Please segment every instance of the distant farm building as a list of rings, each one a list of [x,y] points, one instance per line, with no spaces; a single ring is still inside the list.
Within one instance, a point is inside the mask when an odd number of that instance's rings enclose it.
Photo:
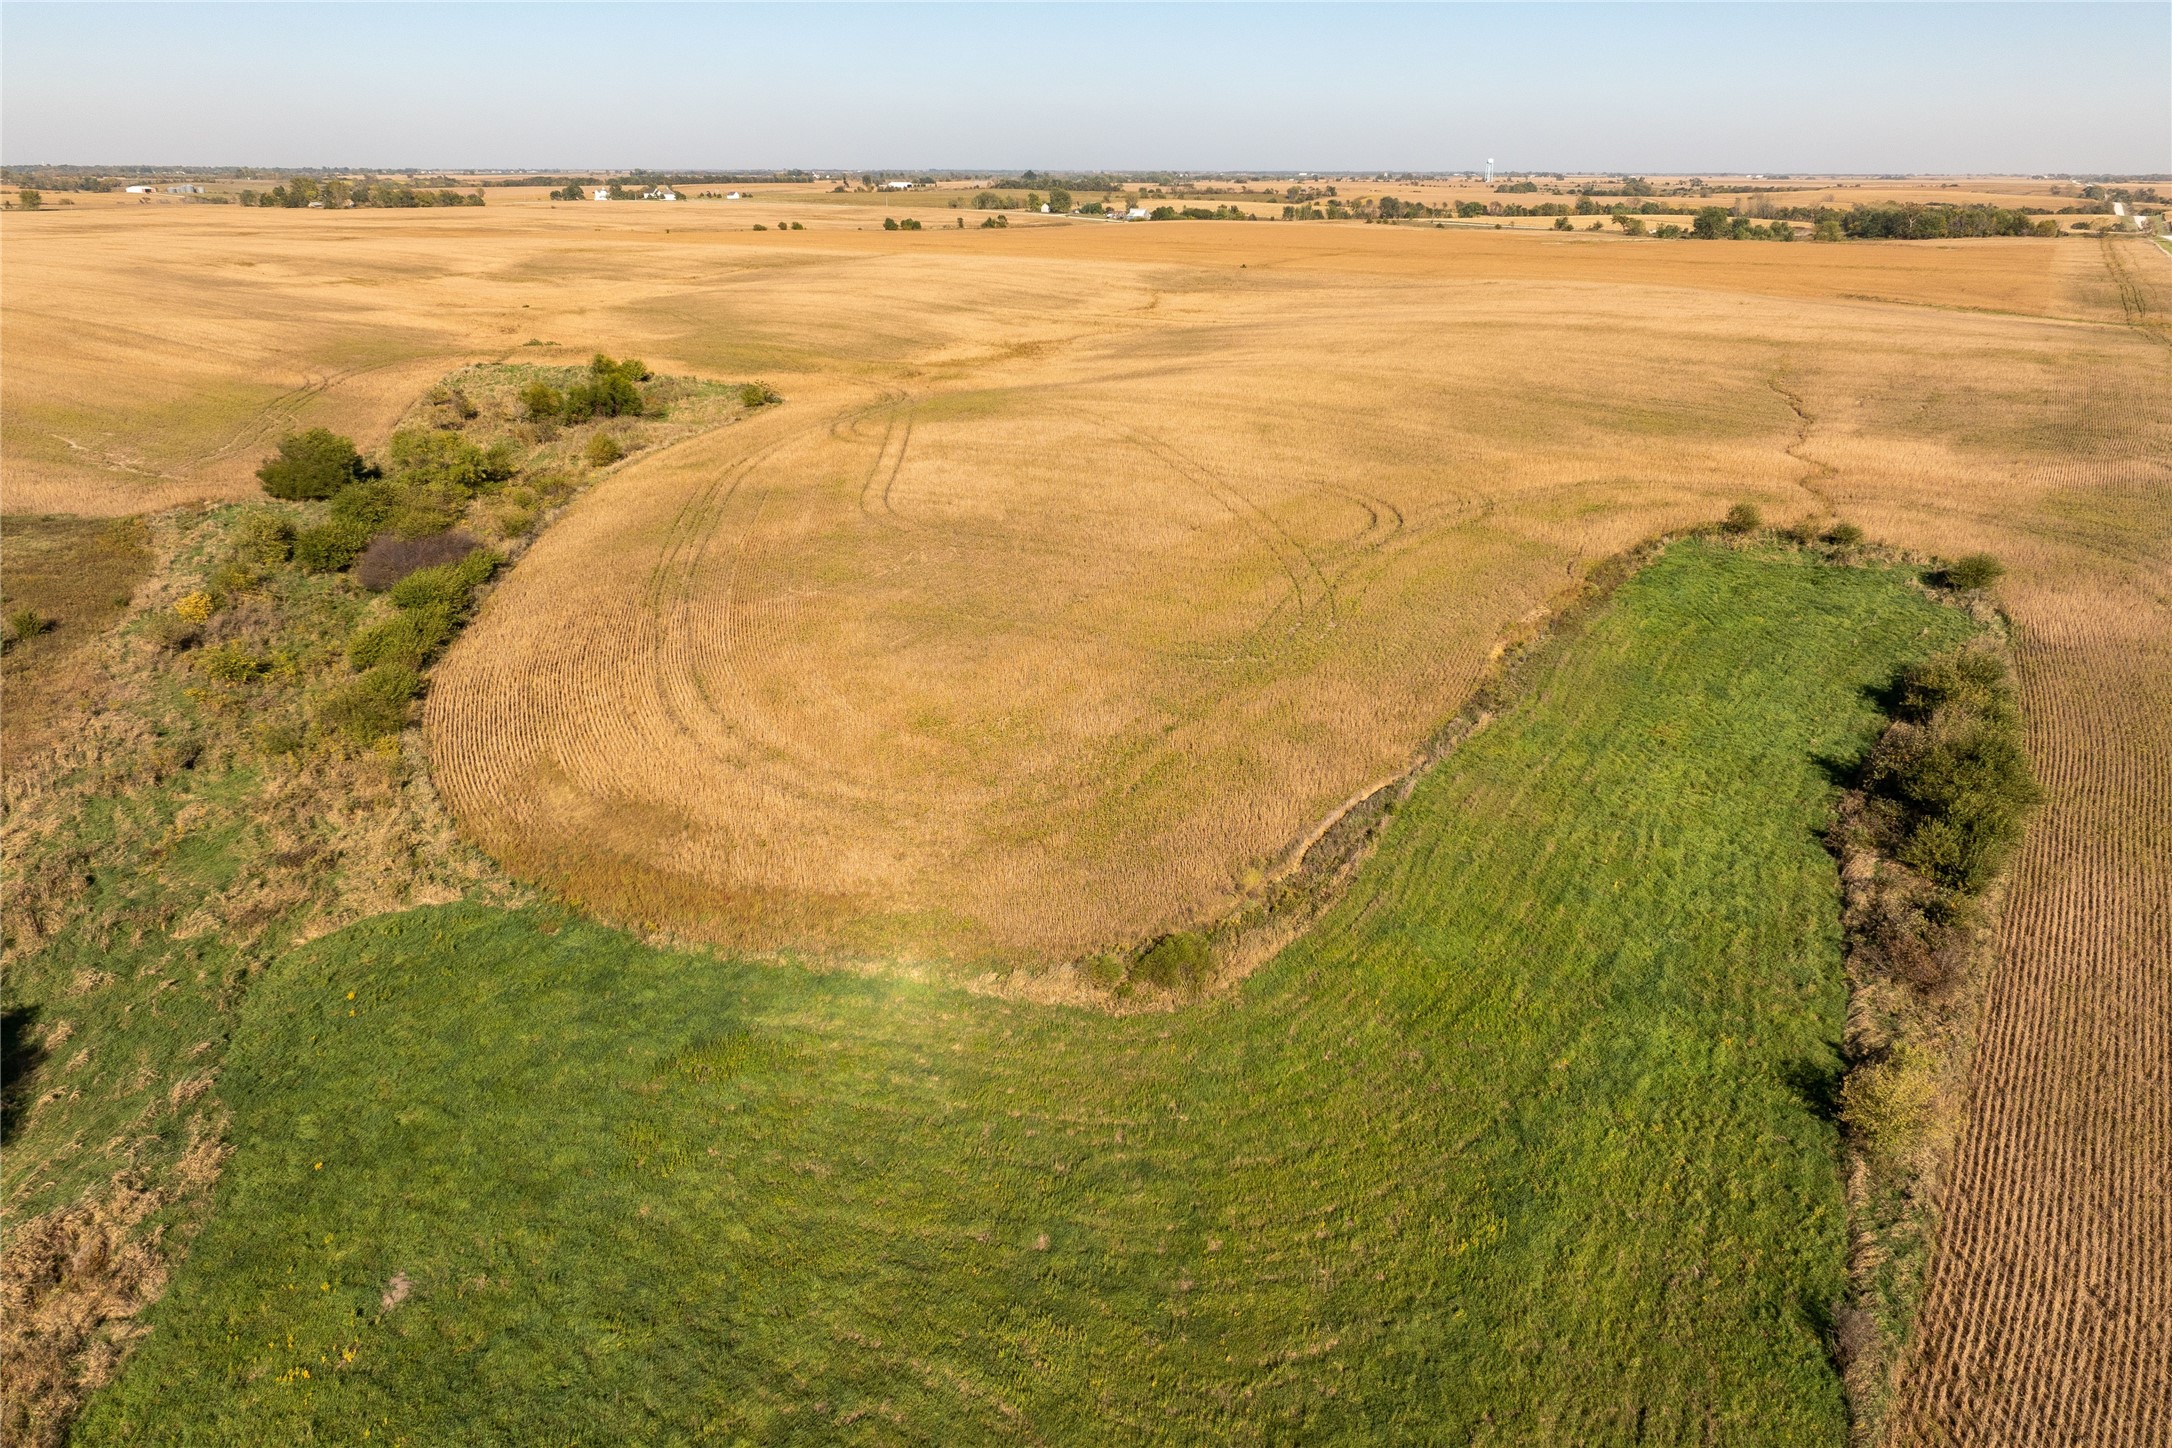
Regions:
[[[192,184],[182,184],[166,187],[167,194],[184,195],[205,194],[205,188],[201,186]]]
[[[611,200],[610,188],[595,188],[592,194],[592,199],[600,203]]]
[[[902,191],[913,189],[914,182],[907,180],[896,180],[885,183],[886,189]]]
[[[126,194],[150,194],[156,191],[156,187],[149,185],[132,185],[125,188]]]

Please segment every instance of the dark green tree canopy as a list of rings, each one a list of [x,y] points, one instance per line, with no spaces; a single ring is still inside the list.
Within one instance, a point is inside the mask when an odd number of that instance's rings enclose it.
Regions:
[[[291,500],[317,500],[329,498],[345,487],[368,476],[369,470],[349,439],[321,427],[288,435],[280,441],[278,453],[261,465],[256,473],[266,492],[276,498]]]

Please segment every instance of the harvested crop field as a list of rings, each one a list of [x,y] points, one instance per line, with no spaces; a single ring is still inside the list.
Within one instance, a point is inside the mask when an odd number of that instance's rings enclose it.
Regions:
[[[2172,1230],[2164,1044],[2172,1006],[2172,847],[2165,836],[2172,713],[2172,256],[2138,239],[1739,247],[1337,225],[1022,226],[1007,232],[867,232],[866,217],[778,196],[807,232],[751,234],[712,212],[510,206],[433,215],[177,212],[8,215],[4,452],[10,509],[106,515],[249,491],[252,463],[290,422],[333,424],[376,441],[432,381],[468,361],[578,362],[598,348],[709,378],[768,377],[789,400],[748,423],[633,462],[588,494],[522,562],[439,672],[427,724],[441,785],[467,832],[517,869],[612,918],[726,943],[929,959],[1045,961],[1195,920],[1238,900],[1328,810],[1400,767],[1465,694],[1495,643],[1593,561],[1646,534],[1756,501],[1771,521],[1838,516],[1899,547],[1999,554],[2046,804],[2016,870],[1940,1255],[1906,1382],[1918,1441],[2156,1442],[2172,1363]]]
[[[901,357],[790,385],[787,408],[608,482],[542,543],[448,664],[431,705],[431,743],[454,808],[493,852],[609,915],[744,946],[825,943],[860,953],[1048,960],[1137,939],[1229,907],[1325,812],[1397,769],[1470,687],[1495,641],[1589,564],[1640,537],[1753,499],[1777,520],[1839,512],[1907,545],[2026,554],[2036,509],[2104,508],[2166,485],[2131,419],[2163,432],[2164,357],[2086,282],[2105,265],[2094,243],[1944,252],[1946,293],[1972,280],[2006,303],[2025,262],[2069,319],[1755,294],[1773,268],[1687,269],[1654,286],[1655,249],[1380,234],[1377,253],[1228,240],[1201,226],[1170,243],[1162,266],[1081,263],[1053,232],[1004,257],[804,258],[739,306],[796,319],[855,284],[867,287],[869,325],[929,339]],[[1804,247],[1790,288],[1866,286],[1863,255]],[[830,346],[863,357],[875,337]]]

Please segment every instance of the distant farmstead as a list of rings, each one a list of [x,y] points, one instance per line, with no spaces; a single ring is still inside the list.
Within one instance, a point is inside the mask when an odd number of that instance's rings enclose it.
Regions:
[[[913,189],[915,183],[909,180],[896,180],[885,183],[887,189],[900,191]]]
[[[125,188],[125,194],[150,194],[155,192],[157,188],[150,185],[132,185]]]
[[[611,193],[609,188],[595,188],[592,193],[592,200],[599,202],[605,202],[611,200]]]

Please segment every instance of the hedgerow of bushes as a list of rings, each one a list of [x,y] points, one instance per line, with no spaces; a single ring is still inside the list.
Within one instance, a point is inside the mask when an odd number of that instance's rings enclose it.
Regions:
[[[2040,795],[2024,749],[2018,706],[2006,662],[1995,645],[1978,640],[1903,669],[1885,692],[1890,721],[1861,766],[1855,788],[1846,793],[1830,841],[1841,862],[1851,1006],[1839,1114],[1851,1154],[1850,1211],[1854,1226],[1848,1302],[1836,1323],[1838,1348],[1856,1420],[1872,1440],[1893,1391],[1892,1370],[1911,1327],[1935,1227],[1935,1200],[1958,1120],[1975,1020],[1975,962],[1987,937],[1986,896],[1998,882]],[[1981,586],[1997,577],[1994,559],[1944,569],[1940,582]]]

